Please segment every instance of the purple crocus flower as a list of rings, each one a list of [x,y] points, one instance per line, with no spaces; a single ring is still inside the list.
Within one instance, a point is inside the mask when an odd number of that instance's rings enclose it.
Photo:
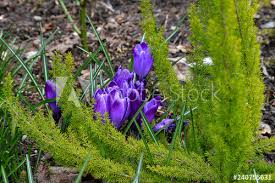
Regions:
[[[57,85],[53,81],[49,80],[46,81],[45,90],[45,94],[47,99],[56,99],[59,94],[60,96],[60,91]],[[50,107],[53,112],[53,116],[56,121],[58,121],[60,119],[61,115],[61,111],[59,107],[58,106],[56,101],[48,103]]]
[[[155,117],[155,115],[159,106],[161,105],[161,100],[160,96],[158,96],[154,98],[147,102],[144,107],[143,111],[146,117],[149,122],[152,122]]]
[[[157,132],[158,131],[166,126],[165,130],[166,129],[168,129],[170,127],[174,128],[175,126],[175,124],[172,124],[174,120],[175,119],[163,119],[160,123],[157,124],[153,127],[153,131]]]
[[[134,64],[133,69],[134,67],[134,71],[139,77],[141,79],[145,78],[151,69],[153,64],[153,58],[150,49],[146,43],[144,42],[141,43],[136,45],[134,49],[133,50]]]
[[[122,126],[125,121],[129,116],[130,112],[130,102],[129,98],[123,96],[121,91],[117,90],[113,90],[109,95],[110,99],[110,115],[111,121],[116,128],[118,129]]]

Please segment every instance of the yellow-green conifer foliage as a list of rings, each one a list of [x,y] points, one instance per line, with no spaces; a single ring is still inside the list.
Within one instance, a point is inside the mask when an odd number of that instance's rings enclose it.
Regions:
[[[177,107],[181,110],[183,104],[186,100],[186,96],[182,89],[182,87],[177,79],[176,74],[173,69],[168,59],[168,45],[163,35],[163,30],[157,27],[156,21],[152,10],[153,8],[150,0],[141,0],[142,22],[142,28],[146,36],[145,41],[149,44],[153,54],[154,60],[154,70],[159,80],[159,86],[162,94],[170,100],[175,102]]]
[[[257,4],[251,4],[253,1],[245,0],[241,1],[233,0],[216,0],[212,1],[204,0],[200,0],[190,8],[190,16],[191,34],[190,39],[194,48],[194,53],[190,57],[190,61],[196,63],[193,69],[193,79],[184,86],[184,90],[181,89],[176,82],[173,74],[166,75],[164,71],[173,72],[171,65],[164,55],[168,53],[168,49],[163,37],[162,32],[157,28],[150,0],[142,0],[143,30],[146,35],[146,40],[152,49],[155,61],[155,71],[160,83],[166,83],[165,87],[160,85],[160,90],[174,100],[176,92],[181,97],[176,103],[184,106],[184,102],[191,107],[198,106],[198,110],[193,113],[194,119],[188,132],[187,145],[187,149],[200,154],[212,165],[216,173],[215,182],[231,182],[234,174],[254,173],[250,167],[263,167],[256,170],[271,173],[275,166],[265,164],[266,167],[257,165],[254,143],[256,139],[256,131],[260,121],[261,115],[261,108],[263,104],[263,82],[260,73],[260,69],[259,46],[256,40],[256,34],[257,30],[253,22],[253,18],[257,8]],[[213,64],[212,66],[206,65],[202,62],[205,57],[211,57]],[[187,92],[195,89],[199,95],[198,100],[194,101],[192,97],[192,93]],[[268,140],[267,143],[270,151],[272,141]],[[253,166],[249,166],[250,159],[254,164]],[[261,146],[256,145],[256,149]],[[262,158],[262,154],[258,157]]]
[[[130,182],[134,179],[136,170],[141,153],[144,153],[143,165],[141,177],[141,182],[167,182],[172,179],[182,182],[193,180],[198,180],[211,181],[213,178],[213,172],[211,168],[202,158],[195,153],[188,153],[182,149],[178,148],[174,151],[173,156],[169,164],[166,164],[169,150],[165,145],[161,144],[157,145],[153,143],[148,144],[153,158],[152,162],[142,141],[131,137],[126,138],[123,134],[115,129],[106,117],[104,125],[101,117],[93,112],[93,108],[82,105],[81,107],[77,106],[71,101],[67,100],[70,92],[73,86],[73,80],[67,79],[70,81],[64,88],[58,103],[62,109],[63,121],[65,117],[70,122],[68,127],[63,133],[56,124],[51,114],[45,115],[43,111],[39,111],[34,114],[22,107],[18,100],[12,95],[12,79],[8,77],[2,90],[4,97],[0,99],[0,102],[4,103],[5,109],[9,111],[14,122],[21,130],[31,138],[34,139],[37,144],[43,151],[51,153],[54,157],[55,161],[66,166],[81,167],[87,157],[91,157],[86,171],[90,172],[94,177],[99,178],[113,182]],[[69,54],[65,58],[65,65],[60,55],[55,55],[54,68],[57,77],[66,74],[68,78],[72,78],[71,69],[68,69],[72,58]],[[175,169],[178,173],[171,174]],[[95,115],[98,117],[95,121]]]
[[[211,96],[205,101],[201,99],[197,103],[199,107],[198,113],[194,114],[196,126],[201,129],[194,132],[200,137],[199,143],[193,142],[198,146],[193,149],[199,149],[203,152],[207,152],[207,158],[219,174],[218,181],[227,182],[232,178],[234,174],[249,173],[250,170],[247,162],[255,156],[253,141],[256,136],[256,131],[260,121],[261,115],[261,108],[263,104],[263,82],[260,73],[260,67],[259,46],[256,40],[256,29],[253,20],[256,8],[256,4],[251,4],[252,1],[248,0],[236,1],[238,0],[218,0],[212,1],[204,0],[200,0],[198,4],[193,6],[190,10],[190,22],[192,35],[190,39],[191,40],[195,50],[193,57],[197,64],[193,71],[195,76],[194,84],[198,90],[202,90],[206,85],[213,85],[217,93],[217,98],[213,96],[213,91],[209,91],[208,96]],[[207,71],[208,77],[205,73],[197,71],[204,70],[205,65],[202,64],[202,58],[210,55],[213,61],[213,65],[208,67]]]

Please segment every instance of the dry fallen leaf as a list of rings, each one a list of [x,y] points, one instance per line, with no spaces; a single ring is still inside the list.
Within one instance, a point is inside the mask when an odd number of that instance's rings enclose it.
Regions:
[[[78,35],[70,34],[72,35],[66,36],[62,36],[61,38],[56,40],[47,46],[47,53],[49,53],[49,56],[53,56],[51,55],[55,53],[54,52],[58,50],[59,51],[63,54],[64,53],[70,49],[72,49],[74,46],[79,44],[80,43],[80,39]]]

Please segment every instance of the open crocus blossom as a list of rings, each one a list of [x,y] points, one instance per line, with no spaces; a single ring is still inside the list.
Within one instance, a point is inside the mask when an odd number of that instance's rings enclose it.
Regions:
[[[133,50],[134,64],[133,69],[134,67],[134,72],[138,75],[140,79],[142,79],[146,77],[151,69],[153,64],[153,58],[150,49],[146,43],[144,42],[141,43],[136,45],[134,49]]]
[[[60,91],[57,85],[53,81],[49,80],[47,80],[46,83],[45,87],[45,91],[46,99],[56,99],[57,97],[60,93]],[[53,101],[48,103],[50,107],[53,112],[53,116],[56,121],[58,121],[60,119],[61,115],[61,111],[59,107],[58,106],[56,101]]]

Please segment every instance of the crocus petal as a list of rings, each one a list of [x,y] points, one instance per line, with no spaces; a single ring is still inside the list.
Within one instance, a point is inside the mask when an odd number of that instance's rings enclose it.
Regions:
[[[148,102],[145,105],[143,111],[149,122],[152,122],[155,117],[155,115],[159,106],[161,105],[160,97],[158,96],[152,99]]]
[[[95,111],[101,113],[103,115],[108,112],[109,112],[109,98],[108,94],[103,93],[101,94],[97,94],[95,98]]]
[[[130,112],[130,100],[126,97],[123,96],[121,91],[119,90],[114,90],[109,94],[110,100],[110,115],[111,121],[113,124],[117,129],[120,128],[125,121],[129,116]]]
[[[133,48],[134,66],[134,72],[141,78],[145,78],[151,69],[153,64],[153,58],[150,49],[146,43],[144,42],[141,43],[136,45],[134,49]]]
[[[139,94],[141,101],[144,101],[146,96],[145,86],[144,82],[140,81],[136,81],[135,86],[134,84],[135,89],[139,92]]]
[[[47,99],[55,99],[60,95],[60,91],[58,87],[53,81],[49,80],[46,81],[45,90],[45,94]],[[48,103],[52,111],[53,111],[55,120],[58,121],[61,116],[61,111],[59,107],[58,106],[56,101]]]
[[[157,132],[158,131],[164,127],[166,126],[165,130],[166,129],[168,128],[172,125],[175,126],[171,123],[175,120],[173,119],[163,119],[160,123],[157,124],[153,127],[153,131]]]
[[[132,73],[127,69],[122,69],[120,66],[115,76],[114,77],[113,82],[115,82],[119,87],[123,87],[122,86],[124,83],[124,81],[129,82],[132,80],[133,80],[134,74]]]
[[[128,118],[130,110],[129,111],[130,106],[130,103],[128,99],[126,98],[122,99],[119,99],[115,100],[111,106],[110,113],[111,122],[112,122],[114,126],[118,129],[122,126],[126,118]]]
[[[137,111],[141,105],[142,102],[138,91],[135,89],[128,89],[127,94],[128,99],[129,97],[130,103],[130,109],[131,107],[130,117],[133,117],[134,115]]]

